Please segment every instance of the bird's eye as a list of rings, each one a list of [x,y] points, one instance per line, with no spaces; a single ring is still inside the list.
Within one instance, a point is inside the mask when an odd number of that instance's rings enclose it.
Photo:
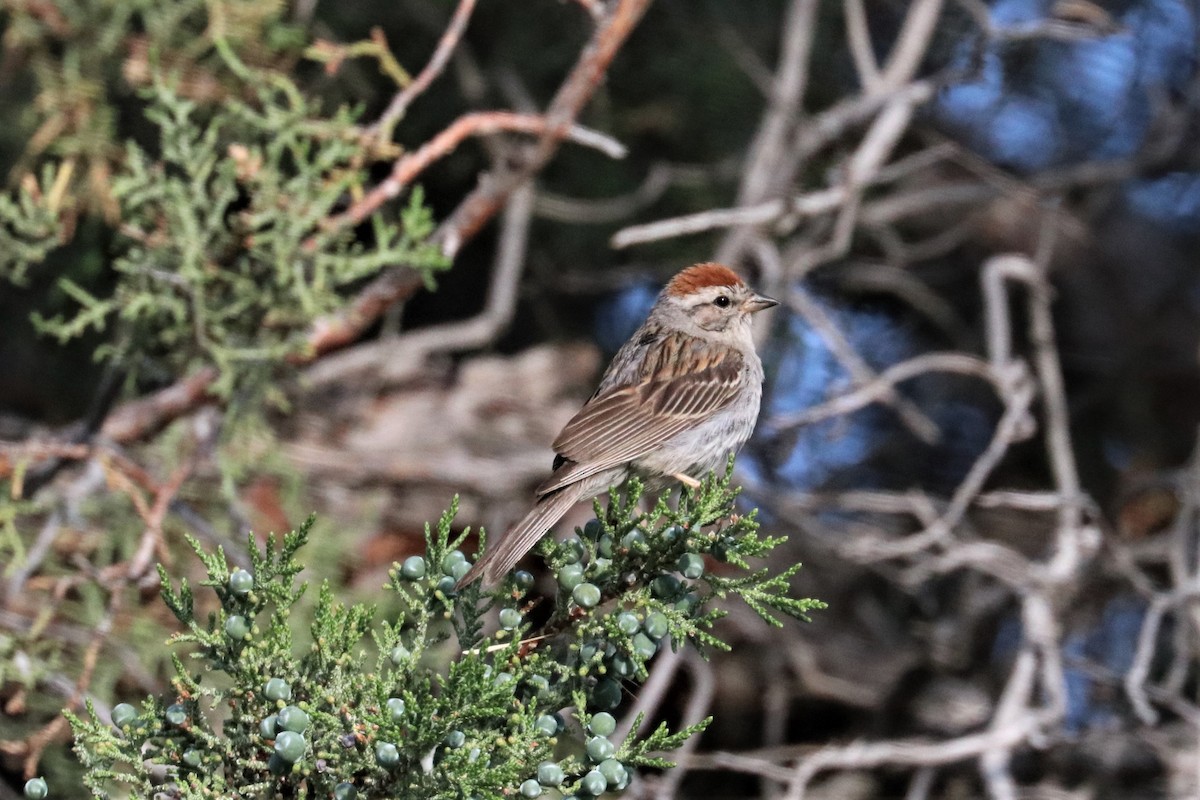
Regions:
[[[725,295],[720,295],[713,300],[713,304],[721,308],[725,308],[729,307],[731,301],[729,297]]]

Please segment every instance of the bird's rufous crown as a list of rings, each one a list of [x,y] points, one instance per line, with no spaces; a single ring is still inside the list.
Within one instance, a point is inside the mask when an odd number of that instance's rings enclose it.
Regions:
[[[739,286],[744,285],[743,280],[729,268],[717,263],[700,263],[687,268],[675,275],[667,285],[665,291],[667,295],[677,297],[688,295],[700,289],[716,286]]]

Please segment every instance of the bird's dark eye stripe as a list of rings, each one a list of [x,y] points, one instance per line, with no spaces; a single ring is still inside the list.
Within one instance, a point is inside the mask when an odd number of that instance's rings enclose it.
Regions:
[[[713,304],[719,307],[724,308],[730,306],[730,298],[725,295],[720,295],[714,299]]]

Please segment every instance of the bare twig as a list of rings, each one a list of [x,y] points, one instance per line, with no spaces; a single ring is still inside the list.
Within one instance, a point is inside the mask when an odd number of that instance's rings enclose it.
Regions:
[[[396,197],[422,172],[433,163],[449,154],[464,140],[471,137],[492,135],[503,132],[513,132],[544,136],[556,130],[555,124],[547,117],[503,111],[467,113],[419,148],[397,160],[389,177],[367,193],[344,212],[327,220],[326,227],[337,228],[361,223],[387,201]],[[615,159],[625,156],[625,148],[610,137],[577,125],[568,125],[558,136],[586,146],[593,147]]]
[[[144,519],[146,527],[134,556],[130,559],[126,572],[126,578],[133,583],[139,582],[149,574],[153,556],[157,554],[163,563],[170,563],[163,541],[163,525],[171,504],[187,478],[191,475],[195,465],[193,459],[189,459],[181,465],[159,489],[155,494],[153,505],[146,512]]]
[[[683,660],[693,679],[692,691],[680,721],[681,727],[696,725],[707,715],[712,705],[716,687],[716,683],[712,667],[690,647],[685,652]],[[677,796],[678,789],[686,773],[686,768],[681,767],[668,772],[659,785],[655,794],[655,800],[669,800]],[[697,749],[699,737],[691,736],[678,750],[683,757]]]
[[[592,225],[609,224],[630,217],[659,200],[666,191],[674,186],[705,186],[737,176],[740,168],[734,160],[729,159],[710,167],[657,163],[650,167],[640,185],[628,194],[597,199],[577,199],[539,190],[534,211],[538,217],[567,223]]]
[[[96,625],[81,658],[81,668],[72,693],[68,700],[67,707],[75,711],[80,707],[90,685],[101,651],[111,632],[114,621],[124,604],[126,585],[122,582],[115,588],[111,589],[104,615]],[[24,757],[22,766],[25,778],[31,778],[38,774],[38,766],[45,749],[68,731],[68,719],[60,714],[24,740],[23,745]]]
[[[849,373],[856,386],[876,383],[878,376],[858,353],[834,321],[817,302],[797,286],[793,286],[786,295],[788,305],[804,318],[824,340],[835,357]],[[880,384],[878,402],[884,402],[893,408],[902,421],[918,438],[929,443],[936,442],[940,435],[937,425],[931,420],[912,402],[899,394],[893,386]]]
[[[460,0],[458,5],[438,44],[432,57],[425,67],[410,84],[397,93],[377,122],[369,128],[370,133],[386,132],[389,136],[392,128],[404,115],[409,105],[430,86],[443,71],[466,29],[468,22],[476,4],[476,0]]]
[[[918,80],[907,84],[890,94],[861,94],[839,102],[820,114],[805,120],[805,124],[797,127],[788,151],[792,160],[802,163],[845,135],[847,131],[863,124],[874,116],[886,103],[905,102],[918,106],[933,96],[936,87],[932,81]]]
[[[781,32],[781,56],[767,108],[751,146],[748,162],[738,194],[738,206],[754,205],[784,192],[787,184],[780,182],[779,164],[790,132],[795,124],[808,83],[808,63],[815,31],[815,21],[819,3],[815,0],[790,0]],[[717,260],[727,262],[736,260],[747,243],[750,231],[742,227],[729,233],[717,251]]]
[[[53,459],[76,460],[86,458],[92,449],[84,444],[51,440],[34,439],[29,441],[19,442],[0,441],[0,477],[12,476],[14,480],[8,492],[14,500],[25,496],[23,481],[25,471],[30,464]]]
[[[898,384],[932,373],[950,373],[977,377],[998,386],[1000,379],[987,363],[974,356],[956,352],[942,353],[926,353],[893,365],[868,382],[859,385],[849,392],[794,413],[779,416],[766,421],[768,430],[775,431],[813,423],[836,416],[847,414],[877,402],[884,401]]]
[[[1018,655],[987,732],[995,737],[995,741],[978,753],[981,774],[992,800],[1017,800],[1018,792],[1009,768],[1012,751],[1024,741],[1007,738],[1004,734],[1008,731],[1022,731],[1025,741],[1041,732],[1038,725],[1046,715],[1032,714],[1029,706],[1036,683],[1037,656],[1032,649],[1023,649]]]
[[[126,442],[143,438],[159,430],[172,420],[213,399],[207,391],[217,376],[216,369],[205,367],[176,383],[143,398],[118,406],[107,418],[101,429],[100,437],[117,442]]]
[[[43,563],[60,531],[63,521],[63,514],[56,507],[47,517],[33,545],[27,552],[24,559],[13,565],[13,569],[5,582],[6,586],[6,602],[11,605],[24,591],[26,581]]]
[[[977,758],[984,753],[997,749],[1010,749],[1024,742],[1041,727],[1042,720],[1035,716],[1026,716],[1003,728],[941,741],[897,740],[870,743],[866,742],[825,748],[801,760],[792,773],[786,799],[791,800],[803,800],[813,778],[821,772],[833,769],[858,769],[888,765],[919,767],[942,766]]]
[[[845,198],[839,209],[832,236],[826,245],[805,251],[795,262],[793,272],[798,278],[814,267],[844,256],[848,252],[854,230],[857,225],[863,188],[871,182],[891,153],[908,126],[916,107],[911,98],[897,93],[883,108],[869,128],[856,151],[849,161],[843,175]]]
[[[918,0],[910,5],[904,22],[882,73],[876,90],[888,95],[911,81],[925,57],[941,11],[943,0]]]
[[[768,66],[764,63],[758,50],[746,42],[733,26],[717,18],[714,34],[717,40],[729,54],[736,64],[762,94],[769,99],[773,90],[774,76]]]
[[[626,227],[618,231],[612,238],[612,247],[619,248],[727,227],[771,225],[787,219],[786,227],[792,228],[801,220],[834,212],[841,208],[849,195],[847,186],[840,184],[794,197],[789,200],[780,198],[726,209],[718,209]],[[880,169],[867,180],[863,187],[882,185],[920,171],[946,158],[951,149],[935,146],[898,160]],[[875,212],[869,222],[879,225],[898,216],[888,206],[881,212]],[[990,188],[984,196],[975,184],[971,184],[970,202],[978,202],[981,197],[995,197],[996,191]],[[905,208],[916,208],[920,202],[913,202]],[[928,200],[928,195],[922,195],[921,200]]]
[[[812,267],[844,255],[848,249],[858,216],[862,188],[870,183],[889,156],[900,137],[907,128],[916,107],[925,100],[924,94],[907,94],[898,90],[910,81],[925,54],[942,6],[942,0],[922,0],[912,4],[886,65],[880,71],[875,63],[866,26],[865,11],[858,0],[847,0],[846,7],[848,35],[867,98],[886,97],[886,102],[844,170],[843,181],[844,193],[831,239],[826,245],[806,252],[794,267],[799,276]],[[802,152],[793,152],[793,164],[800,164],[806,155]]]
[[[654,222],[626,227],[613,235],[611,242],[613,247],[619,249],[633,245],[723,228],[766,224],[779,219],[789,212],[798,218],[831,212],[839,207],[845,196],[844,188],[839,186],[798,197],[790,201],[779,199],[757,204],[728,209],[716,209]]]
[[[843,8],[846,25],[847,40],[859,81],[868,93],[875,92],[881,78],[880,70],[875,56],[863,0],[844,0]]]
[[[925,525],[924,531],[894,543],[870,542],[849,546],[847,553],[860,552],[860,559],[878,560],[917,553],[936,543],[945,543],[951,531],[960,521],[988,478],[1014,442],[1020,439],[1029,427],[1028,412],[1035,395],[1032,383],[1027,380],[1014,387],[1007,399],[1008,405],[987,447],[976,459],[956,489],[946,509]],[[943,557],[923,559],[913,566],[907,578],[908,582],[915,583],[930,575],[951,572],[961,567],[964,561],[979,561],[980,547],[971,552],[959,544]],[[1000,570],[999,574],[1007,576],[1009,581],[1020,587],[1029,577],[1020,562],[1015,570]],[[1011,564],[1001,552],[997,561]]]
[[[1165,613],[1169,608],[1186,599],[1195,599],[1200,587],[1192,587],[1184,593],[1158,594],[1150,604],[1143,619],[1130,668],[1125,674],[1123,683],[1126,693],[1135,712],[1144,724],[1153,726],[1158,720],[1159,716],[1148,700],[1147,685],[1150,675],[1151,661],[1157,649],[1157,639]]]
[[[443,353],[479,347],[490,341],[511,322],[516,306],[519,283],[525,263],[529,225],[532,217],[534,188],[527,185],[517,190],[504,211],[500,239],[485,306],[481,313],[467,320],[446,323],[399,336],[387,337],[322,360],[308,370],[306,377],[314,384],[329,383],[369,368],[376,371],[376,377],[386,382],[392,373],[403,372],[412,364],[421,362],[432,353]]]

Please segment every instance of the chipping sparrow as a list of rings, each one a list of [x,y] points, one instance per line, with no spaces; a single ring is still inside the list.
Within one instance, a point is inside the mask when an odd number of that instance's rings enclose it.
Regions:
[[[515,526],[497,540],[459,582],[460,587],[482,577],[485,585],[495,584],[576,502],[592,497],[635,474],[656,484],[672,478],[692,487],[700,485],[696,478],[718,466],[748,440],[757,419],[762,391],[763,370],[752,339],[751,314],[778,305],[775,300],[754,293],[732,269],[707,262],[682,270],[662,289],[646,321],[616,354],[594,394],[554,440],[553,474],[537,488],[537,505]]]

